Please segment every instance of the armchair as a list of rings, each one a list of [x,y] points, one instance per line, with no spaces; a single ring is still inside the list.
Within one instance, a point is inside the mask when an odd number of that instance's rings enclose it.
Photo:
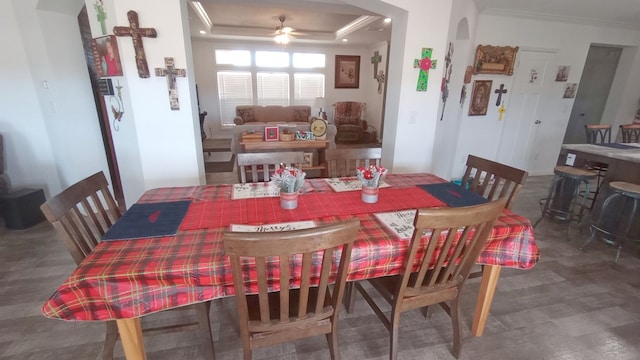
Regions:
[[[364,133],[367,128],[367,122],[362,119],[366,103],[360,102],[344,101],[346,102],[336,102],[334,105],[334,121],[337,128],[336,138],[336,142],[360,142]]]

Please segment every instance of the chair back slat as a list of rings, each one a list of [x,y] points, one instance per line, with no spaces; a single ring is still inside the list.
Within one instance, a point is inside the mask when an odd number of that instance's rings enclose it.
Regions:
[[[640,142],[640,124],[624,124],[619,126],[622,137],[622,143],[636,143]]]
[[[360,166],[380,165],[382,154],[382,148],[357,148],[349,149],[341,148],[339,149],[329,149],[325,150],[325,157],[328,167],[328,173],[329,177],[341,177],[354,176],[357,175],[356,168]]]
[[[352,248],[360,227],[360,220],[355,219],[307,229],[270,233],[240,232],[225,231],[224,236],[224,248],[231,261],[236,297],[243,298],[237,300],[241,334],[244,341],[251,341],[255,346],[280,342],[301,337],[314,331],[308,329],[316,328],[323,333],[332,332],[330,323],[337,320],[345,285]],[[251,263],[255,261],[255,273],[251,269]],[[276,280],[280,286],[279,290],[274,288]],[[259,315],[255,313],[255,308],[259,308]],[[299,279],[299,286],[294,285]]]
[[[586,141],[588,144],[592,144],[611,143],[611,124],[592,124],[590,125],[585,125],[586,137]]]
[[[415,228],[403,266],[401,286],[396,290],[399,298],[409,299],[416,296],[428,294],[434,289],[453,288],[459,286],[468,276],[472,266],[477,259],[492,229],[493,224],[504,208],[506,199],[501,199],[480,205],[454,208],[419,209],[416,215],[414,223]],[[425,246],[425,239],[427,248],[421,258],[415,259],[420,253],[419,249]],[[417,273],[413,270],[416,263],[418,267]]]
[[[41,210],[47,219],[54,227],[76,263],[79,264],[92,250],[99,242],[108,229],[121,217],[122,213],[110,192],[106,178],[103,172],[98,172],[70,186],[60,193],[41,205]]]
[[[493,161],[472,155],[468,155],[465,172],[462,181],[462,186],[468,188],[472,191],[490,200],[506,198],[507,200],[505,208],[510,209],[517,197],[528,175],[526,171]]]
[[[247,172],[251,173],[251,182],[256,182],[260,181],[260,175],[262,175],[262,181],[268,182],[272,173],[282,164],[286,166],[294,166],[301,169],[304,158],[304,152],[266,152],[262,153],[241,153],[237,154],[237,163],[240,174],[240,180],[242,184],[248,182]]]

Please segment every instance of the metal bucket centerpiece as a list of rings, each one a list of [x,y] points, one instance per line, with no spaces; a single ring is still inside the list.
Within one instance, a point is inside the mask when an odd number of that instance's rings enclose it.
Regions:
[[[379,186],[382,179],[387,174],[387,169],[377,165],[373,165],[368,167],[359,167],[356,169],[358,178],[362,184],[361,198],[364,203],[377,203],[379,194]]]

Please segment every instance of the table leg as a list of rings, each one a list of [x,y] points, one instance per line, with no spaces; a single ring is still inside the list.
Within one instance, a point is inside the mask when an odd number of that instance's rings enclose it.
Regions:
[[[345,288],[343,298],[343,304],[347,313],[351,314],[355,305],[356,291],[355,286],[355,282],[348,282],[345,284]]]
[[[501,270],[501,267],[497,265],[485,265],[483,266],[481,283],[476,306],[474,318],[471,331],[474,336],[482,336],[486,323]]]
[[[122,319],[116,320],[126,360],[146,360],[146,356],[144,346],[140,318],[134,318],[130,319]]]

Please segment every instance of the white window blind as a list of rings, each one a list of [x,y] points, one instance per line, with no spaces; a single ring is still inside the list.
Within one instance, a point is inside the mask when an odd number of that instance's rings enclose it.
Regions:
[[[294,73],[294,103],[297,105],[308,105],[313,107],[316,97],[324,97],[325,93],[325,78],[324,74],[310,73]]]
[[[236,115],[235,111],[237,105],[253,105],[253,98],[251,78],[251,72],[245,71],[220,71],[217,73],[218,81],[218,88],[220,107],[220,118],[223,126],[233,124],[233,120]]]
[[[289,73],[260,72],[257,72],[257,105],[274,105],[289,106]]]

